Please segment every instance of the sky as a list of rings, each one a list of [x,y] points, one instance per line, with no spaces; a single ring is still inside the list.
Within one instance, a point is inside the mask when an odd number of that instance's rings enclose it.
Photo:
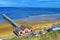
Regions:
[[[0,7],[57,7],[58,8],[59,7],[60,9],[60,0],[0,0]]]

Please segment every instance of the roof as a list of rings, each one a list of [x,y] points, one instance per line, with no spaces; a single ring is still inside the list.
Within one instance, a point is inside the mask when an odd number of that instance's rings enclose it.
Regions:
[[[26,25],[22,25],[18,28],[20,28],[20,30],[25,30],[23,29],[27,28],[29,29],[33,27],[28,26],[30,27],[24,26]]]

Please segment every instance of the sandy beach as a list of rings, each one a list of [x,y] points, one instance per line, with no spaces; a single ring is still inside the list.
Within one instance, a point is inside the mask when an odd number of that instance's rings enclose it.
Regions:
[[[14,28],[10,23],[6,22],[4,23],[0,23],[0,38],[7,38],[11,36],[14,36],[13,32]],[[35,23],[31,24],[33,23],[29,24],[25,22],[19,22],[21,21],[17,22],[19,21],[15,22],[19,25],[23,25],[22,24],[28,27],[29,26],[30,26],[34,29],[39,28],[43,28],[47,27],[47,28],[52,26],[54,24],[60,23],[60,21],[52,21],[48,22],[50,21],[45,22]]]

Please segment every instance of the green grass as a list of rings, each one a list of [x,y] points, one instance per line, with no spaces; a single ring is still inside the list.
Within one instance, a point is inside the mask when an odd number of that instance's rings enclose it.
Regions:
[[[56,31],[52,32],[53,31],[50,32],[45,34],[38,37],[26,38],[13,38],[9,40],[60,40],[60,31]]]

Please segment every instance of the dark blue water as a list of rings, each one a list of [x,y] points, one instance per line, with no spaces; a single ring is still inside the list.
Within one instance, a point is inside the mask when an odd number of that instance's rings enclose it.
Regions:
[[[47,15],[56,14],[60,14],[60,8],[33,8],[23,7],[25,8],[21,7],[0,7],[0,21],[3,21],[4,20],[2,16],[2,14],[6,14],[7,15],[13,19],[16,20],[16,19],[25,18],[30,16],[43,15]]]

